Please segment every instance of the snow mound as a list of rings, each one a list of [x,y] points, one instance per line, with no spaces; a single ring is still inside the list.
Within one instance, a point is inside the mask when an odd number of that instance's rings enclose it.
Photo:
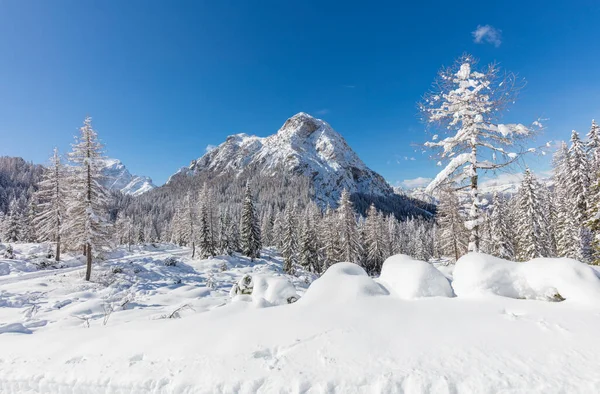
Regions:
[[[305,294],[298,302],[304,304],[337,303],[343,303],[361,298],[383,295],[389,295],[387,289],[370,278],[363,268],[354,263],[344,262],[333,264],[324,274],[310,285]]]
[[[439,296],[444,297],[453,297],[454,295],[452,288],[447,278],[437,269],[432,265],[423,261],[416,260],[406,255],[400,254],[389,257],[385,260],[379,279],[386,288],[392,293],[403,299],[414,299],[418,298]]]
[[[299,297],[293,284],[284,277],[260,274],[258,275],[252,275],[246,274],[230,289],[230,296],[236,301],[243,301],[252,302],[257,308],[289,304],[297,301]]]
[[[453,276],[453,286],[455,293],[459,296],[465,296],[483,294],[493,294],[512,298],[554,301],[571,300],[584,303],[600,303],[600,280],[593,269],[587,265],[572,259],[564,258],[539,258],[523,263],[518,263],[479,253],[471,253],[462,257],[457,261]]]

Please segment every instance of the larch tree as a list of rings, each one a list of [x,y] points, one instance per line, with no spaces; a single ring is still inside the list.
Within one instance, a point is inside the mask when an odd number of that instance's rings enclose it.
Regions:
[[[439,151],[440,165],[447,160],[446,166],[426,188],[426,192],[431,193],[443,184],[456,184],[469,189],[470,207],[465,225],[470,232],[468,250],[478,252],[480,241],[479,228],[483,221],[482,212],[485,202],[479,195],[479,176],[482,171],[495,170],[513,163],[526,151],[514,152],[516,141],[532,135],[532,129],[521,124],[499,124],[498,119],[505,107],[514,101],[519,89],[515,75],[510,73],[504,75],[494,63],[480,71],[476,69],[477,64],[473,57],[464,54],[453,67],[442,69],[432,91],[425,95],[420,107],[426,123],[432,125],[439,125],[446,137],[441,138],[436,134],[425,146]]]
[[[256,210],[254,206],[254,201],[249,182],[246,187],[242,210],[241,223],[241,241],[242,253],[252,259],[259,258],[260,256],[261,242],[260,231],[260,227]]]
[[[68,219],[65,226],[71,247],[82,247],[85,253],[87,261],[85,279],[89,281],[91,276],[93,256],[111,248],[110,224],[107,218],[107,195],[105,190],[101,185],[103,158],[103,147],[99,140],[96,131],[92,128],[91,117],[87,116],[69,155],[69,159],[74,165],[71,172],[69,187],[70,191],[67,206]]]
[[[67,193],[65,181],[66,181],[66,173],[57,149],[55,147],[53,155],[50,160],[50,166],[44,168],[43,177],[39,184],[36,194],[39,203],[36,216],[34,221],[38,231],[39,238],[43,241],[56,242],[55,256],[54,257],[56,261],[60,261],[61,255],[61,244],[63,231],[64,215],[66,211]]]

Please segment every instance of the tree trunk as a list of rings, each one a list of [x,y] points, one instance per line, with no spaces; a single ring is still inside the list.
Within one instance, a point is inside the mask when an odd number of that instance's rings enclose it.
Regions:
[[[87,256],[86,254],[87,259],[87,263],[85,280],[88,281],[90,280],[92,267],[92,248],[90,244],[88,242],[87,247]]]
[[[195,256],[195,243],[196,242],[192,241],[192,258],[196,257]]]
[[[471,225],[468,249],[469,252],[479,252],[479,245],[480,241],[479,232],[480,208],[480,203],[478,191],[478,178],[476,162],[477,164],[477,147],[473,141],[472,145],[470,173],[471,187],[471,193],[472,205],[469,212],[469,220]]]
[[[83,256],[86,256],[87,254],[87,249],[85,244],[83,247]]]
[[[57,238],[56,249],[55,257],[55,261],[60,261],[60,243],[61,241],[60,234]]]

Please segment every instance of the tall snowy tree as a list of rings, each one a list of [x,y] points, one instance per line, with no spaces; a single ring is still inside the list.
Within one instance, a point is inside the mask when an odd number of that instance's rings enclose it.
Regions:
[[[4,242],[17,242],[21,240],[21,219],[20,221],[21,213],[17,201],[14,199],[12,199],[9,206],[9,210],[5,220],[6,220],[4,238]]]
[[[309,217],[305,217],[302,233],[299,257],[299,263],[308,271],[314,273],[319,273],[321,266],[320,267],[317,239],[314,224]]]
[[[182,217],[181,224],[181,229],[183,238],[187,246],[191,247],[192,251],[191,257],[195,259],[196,251],[196,238],[197,216],[196,208],[193,203],[193,200],[191,191],[188,191],[185,197],[183,205]]]
[[[253,259],[260,257],[261,241],[259,224],[256,210],[254,206],[254,200],[252,195],[252,191],[249,184],[247,184],[242,208],[241,227],[241,243],[243,254]]]
[[[367,254],[366,258],[367,262],[367,271],[372,275],[377,275],[381,272],[381,268],[386,256],[384,241],[384,226],[383,219],[378,212],[374,204],[372,204],[367,212],[367,217],[365,221],[365,246]]]
[[[337,221],[337,213],[328,206],[323,217],[320,227],[320,236],[322,239],[322,246],[323,264],[322,271],[324,271],[333,264],[340,261],[341,252],[340,251],[340,244],[339,227]]]
[[[570,210],[569,214],[573,216],[578,228],[580,241],[581,259],[587,260],[589,259],[591,243],[591,235],[589,231],[585,226],[588,218],[588,192],[590,181],[588,159],[584,145],[577,132],[573,129],[571,137],[571,145],[569,149],[569,167],[570,173],[568,185],[570,204]]]
[[[297,237],[297,231],[298,221],[296,215],[296,211],[293,207],[288,205],[285,210],[283,225],[283,232],[281,244],[281,253],[284,260],[283,271],[289,274],[294,274],[294,266],[298,261],[298,251],[299,247]]]
[[[213,236],[212,221],[212,209],[211,194],[205,184],[200,196],[199,223],[198,233],[199,241],[199,249],[200,257],[203,259],[211,257],[215,255],[215,245]]]
[[[66,211],[67,192],[65,183],[66,179],[66,174],[57,149],[55,147],[53,155],[50,160],[50,166],[44,168],[43,177],[39,184],[39,188],[37,192],[37,198],[39,202],[37,214],[34,220],[38,231],[39,238],[43,241],[50,241],[56,243],[55,261],[60,261],[61,249],[61,237],[63,233],[63,229],[64,215]]]
[[[547,223],[545,218],[540,199],[540,185],[528,168],[527,168],[524,174],[523,180],[518,191],[516,208],[518,213],[516,227],[516,233],[518,249],[517,256],[520,261],[525,261],[539,257],[547,257],[548,248],[546,234]]]
[[[591,128],[587,135],[586,150],[589,162],[589,174],[592,179],[596,179],[600,174],[600,127],[595,120],[592,120]]]
[[[96,132],[92,126],[90,117],[86,117],[84,124],[80,129],[80,134],[76,139],[68,158],[73,164],[69,187],[70,191],[67,206],[68,219],[65,223],[69,241],[72,247],[83,247],[87,259],[87,263],[85,279],[89,281],[91,276],[93,256],[103,251],[110,249],[110,224],[107,218],[107,197],[105,189],[101,186],[100,181],[102,177],[103,149]]]
[[[338,224],[340,239],[340,250],[342,261],[358,263],[358,259],[362,251],[362,248],[359,233],[357,228],[356,215],[354,211],[349,192],[344,188],[340,197],[337,210],[338,218]]]
[[[436,216],[436,220],[438,225],[438,239],[440,250],[443,255],[452,257],[455,261],[467,252],[467,248],[469,236],[468,232],[464,224],[464,217],[462,213],[461,203],[457,194],[452,188],[447,187],[441,190]]]
[[[497,257],[510,260],[514,259],[515,255],[513,240],[514,237],[510,221],[510,217],[504,196],[498,193],[494,193],[493,198],[493,207],[489,222],[490,226],[490,234],[491,254]]]
[[[483,222],[482,211],[485,202],[480,198],[478,177],[481,171],[492,170],[509,165],[517,159],[522,153],[511,151],[517,140],[533,134],[531,129],[521,124],[498,124],[497,120],[506,105],[514,101],[517,92],[516,79],[513,74],[502,74],[494,64],[480,71],[476,69],[476,61],[468,54],[459,59],[453,67],[441,70],[435,85],[437,89],[427,94],[420,107],[427,124],[440,124],[443,132],[451,135],[440,140],[436,134],[425,146],[440,150],[441,161],[448,160],[447,165],[428,186],[426,190],[429,194],[443,184],[454,183],[463,184],[468,180],[470,207],[465,224],[470,231],[468,250],[478,252],[480,245],[479,228]]]

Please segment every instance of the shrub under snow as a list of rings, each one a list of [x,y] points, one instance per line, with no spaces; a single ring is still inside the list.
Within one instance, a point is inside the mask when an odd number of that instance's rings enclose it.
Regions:
[[[480,294],[493,294],[507,297],[523,299],[534,299],[554,301],[565,299],[582,302],[600,303],[600,280],[593,269],[589,266],[572,259],[564,258],[539,258],[523,263],[518,263],[479,253],[471,253],[462,257],[457,261],[453,275],[454,280],[452,284],[455,292],[459,297]]]
[[[295,302],[299,297],[293,284],[289,282],[286,278],[281,276],[259,275],[252,275],[246,274],[231,289],[230,294],[232,297],[241,296],[240,300],[252,301],[256,306],[262,307],[287,304]]]
[[[299,300],[302,304],[313,303],[317,304],[322,303],[343,303],[361,298],[383,295],[388,295],[389,293],[384,287],[370,278],[363,268],[354,263],[344,262],[332,264],[320,278],[313,282],[307,290],[304,296]]]
[[[389,257],[385,260],[379,279],[386,288],[393,294],[404,299],[411,299],[436,296],[447,297],[453,297],[454,293],[448,279],[437,269],[432,265],[426,262],[413,259],[412,257],[400,254]]]

